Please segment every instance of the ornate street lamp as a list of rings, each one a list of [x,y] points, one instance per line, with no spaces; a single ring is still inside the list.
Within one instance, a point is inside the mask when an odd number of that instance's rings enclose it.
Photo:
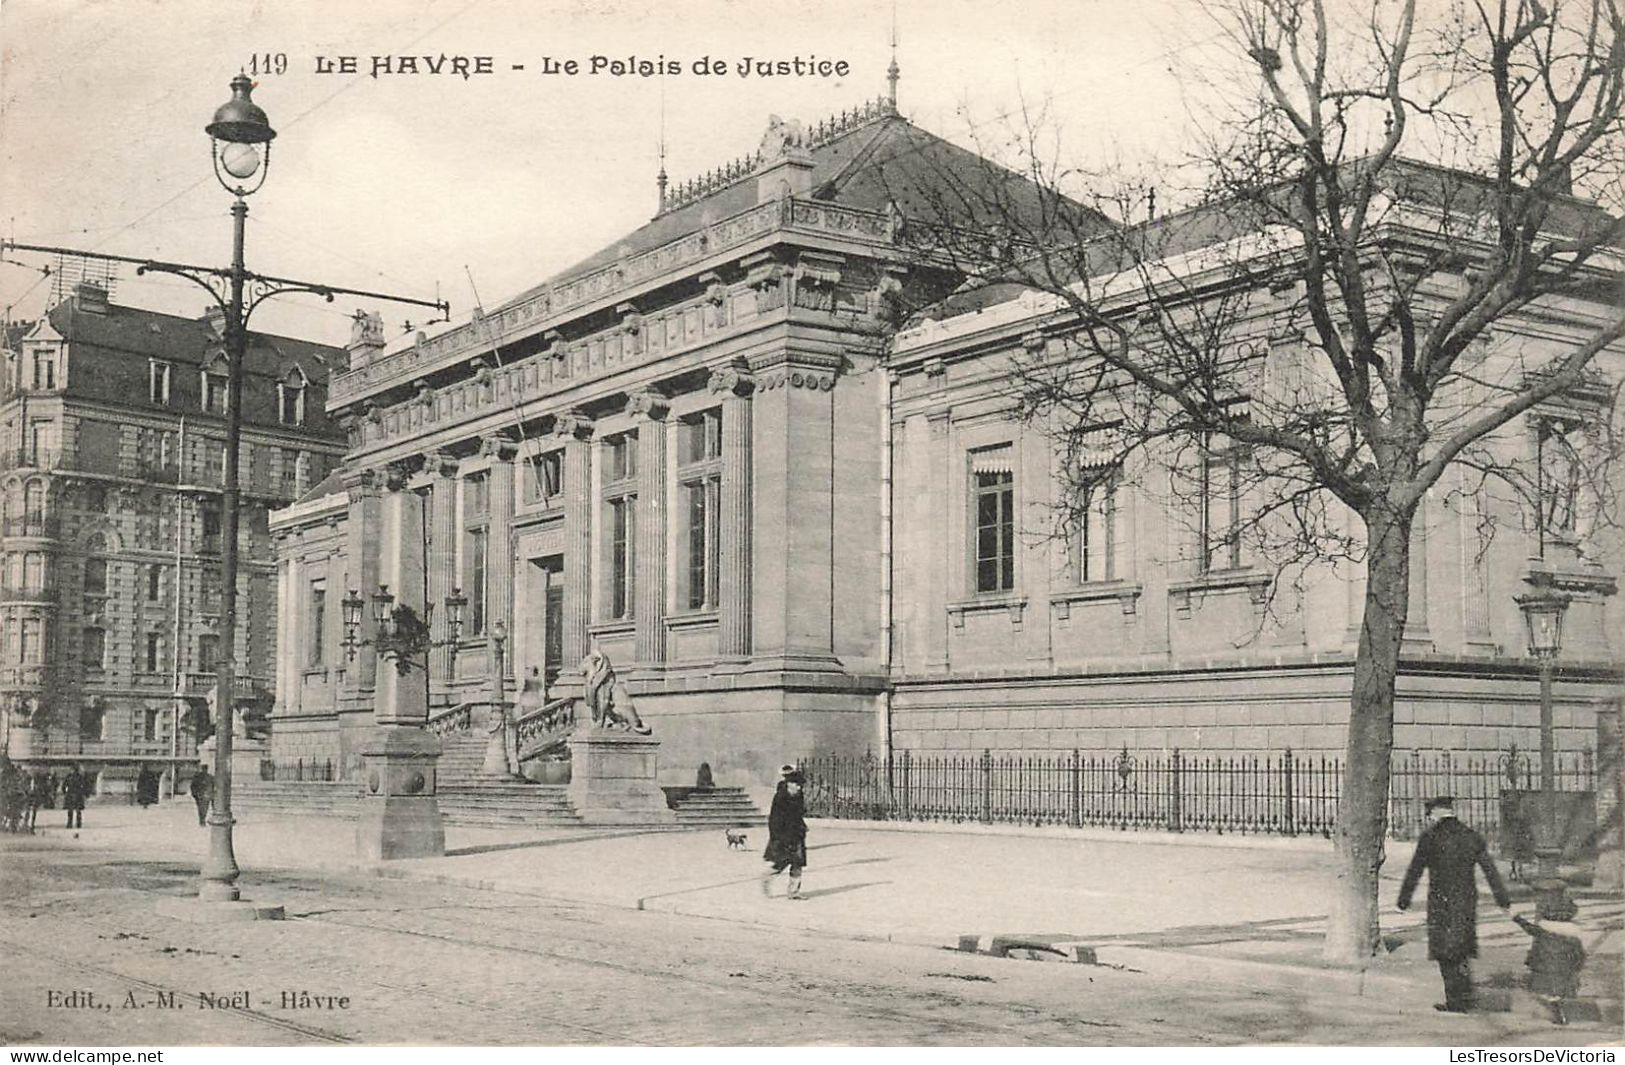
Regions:
[[[1539,662],[1540,694],[1540,825],[1537,834],[1537,911],[1542,918],[1551,917],[1554,912],[1567,912],[1566,883],[1557,875],[1562,846],[1555,778],[1555,763],[1552,684],[1554,663],[1561,651],[1563,619],[1572,597],[1558,590],[1548,574],[1535,574],[1525,578],[1532,590],[1515,598],[1526,622],[1529,654]]]
[[[268,170],[270,144],[276,135],[262,109],[251,101],[253,82],[241,73],[231,81],[232,98],[216,110],[214,118],[205,128],[210,138],[212,163],[220,185],[233,195],[233,259],[228,276],[229,295],[223,327],[228,366],[228,382],[221,517],[222,534],[220,651],[216,664],[215,794],[208,821],[210,832],[209,852],[203,864],[199,898],[213,901],[237,901],[241,895],[236,884],[240,871],[234,857],[231,810],[233,718],[236,666],[238,535],[240,507],[238,472],[241,436],[242,371],[247,344],[244,287],[247,276],[244,261],[246,198],[263,186]]]

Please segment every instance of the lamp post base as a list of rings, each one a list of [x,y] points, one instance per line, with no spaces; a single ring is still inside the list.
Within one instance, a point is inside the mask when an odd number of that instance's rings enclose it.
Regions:
[[[200,897],[194,898],[165,897],[159,900],[157,911],[166,916],[189,921],[202,922],[232,922],[262,920],[282,920],[285,916],[283,905],[245,900],[216,901]]]
[[[443,823],[436,796],[436,764],[442,750],[438,737],[420,728],[405,726],[383,726],[371,732],[361,752],[365,761],[364,783],[356,832],[357,856],[373,861],[442,856],[445,852]]]

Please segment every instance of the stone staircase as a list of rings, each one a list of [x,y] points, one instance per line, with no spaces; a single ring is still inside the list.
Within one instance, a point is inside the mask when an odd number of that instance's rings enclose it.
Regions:
[[[692,790],[674,797],[674,808],[679,826],[687,828],[710,827],[746,827],[766,824],[766,817],[747,796],[744,789],[735,787],[717,787],[703,790]]]
[[[490,778],[482,776],[480,771],[484,761],[488,737],[482,728],[442,736],[442,753],[437,763],[437,776],[440,788],[443,792],[448,786],[489,782]]]
[[[583,822],[569,801],[567,786],[489,780],[443,784],[437,796],[443,818],[449,823],[495,827],[537,827],[580,826]]]
[[[328,817],[354,817],[360,793],[360,783],[356,781],[323,782],[313,781],[268,781],[237,778],[233,780],[232,801],[234,811],[240,809],[284,815],[298,815]]]

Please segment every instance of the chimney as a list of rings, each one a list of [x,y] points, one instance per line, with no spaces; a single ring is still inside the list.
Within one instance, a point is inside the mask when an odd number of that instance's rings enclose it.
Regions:
[[[366,365],[381,354],[386,345],[382,315],[358,309],[352,317],[352,332],[350,341],[346,346],[349,367],[354,368]]]
[[[795,120],[785,121],[774,115],[770,120],[757,154],[757,190],[758,204],[785,197],[807,197],[812,189],[813,161],[801,123]]]
[[[75,285],[74,294],[77,309],[85,313],[104,315],[108,313],[109,308],[107,288],[94,282],[84,281]]]
[[[216,339],[222,339],[224,335],[225,313],[224,309],[217,305],[211,305],[205,311],[200,320],[207,326]]]

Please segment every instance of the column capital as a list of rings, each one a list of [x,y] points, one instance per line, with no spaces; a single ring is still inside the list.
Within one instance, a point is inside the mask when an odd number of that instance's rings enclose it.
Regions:
[[[642,419],[663,420],[669,412],[669,401],[664,395],[649,388],[629,395],[625,408],[625,413]]]
[[[490,457],[502,462],[511,462],[517,453],[517,443],[504,433],[492,433],[481,438],[479,453],[483,456]]]
[[[747,369],[734,366],[712,368],[708,380],[708,387],[711,393],[736,395],[742,397],[747,396],[755,389],[755,379]]]
[[[379,495],[382,479],[376,469],[370,467],[341,469],[340,474],[341,483],[345,489],[351,503],[356,503],[364,498]]]
[[[587,441],[593,433],[594,425],[593,419],[578,411],[569,411],[558,414],[555,418],[551,433],[554,437]]]
[[[387,488],[392,491],[400,491],[406,489],[410,480],[422,469],[422,457],[413,455],[396,459],[385,465],[384,478]]]
[[[436,479],[446,479],[453,478],[458,474],[459,460],[449,452],[438,450],[425,452],[421,459],[423,471]]]

